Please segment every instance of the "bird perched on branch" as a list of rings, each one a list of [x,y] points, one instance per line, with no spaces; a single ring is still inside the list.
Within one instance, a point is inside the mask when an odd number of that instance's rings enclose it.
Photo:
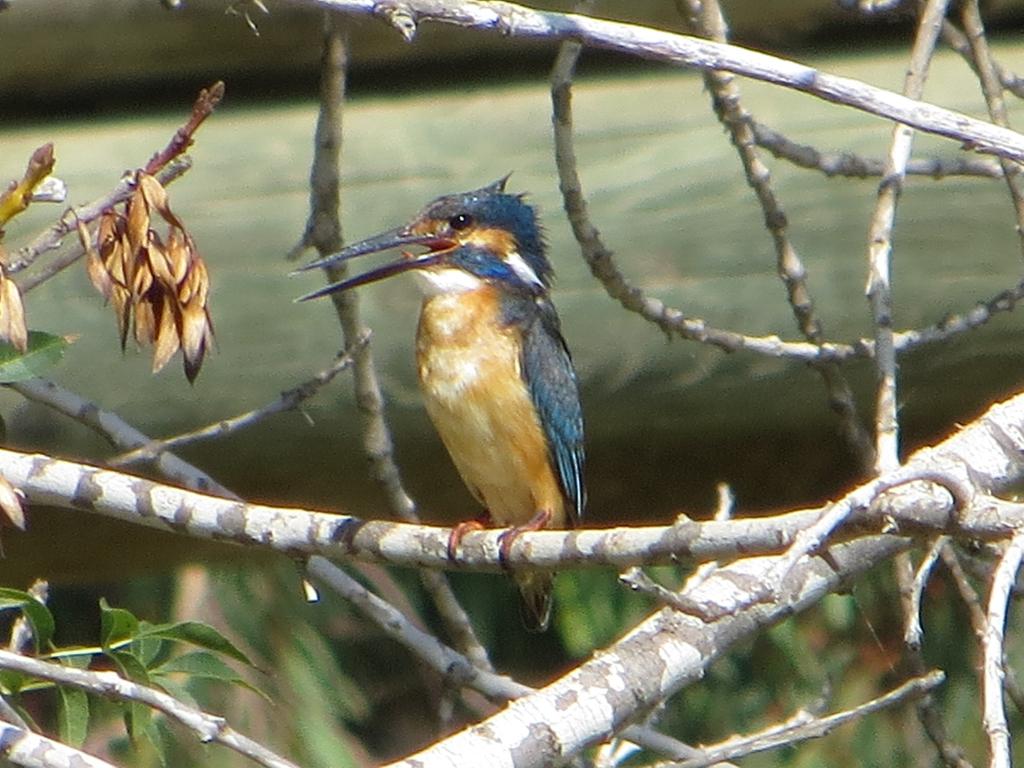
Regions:
[[[311,269],[390,249],[418,247],[426,250],[415,254],[404,249],[399,260],[301,296],[305,300],[356,287],[411,270],[424,293],[415,345],[419,380],[428,412],[468,490],[486,509],[481,518],[456,525],[449,540],[449,555],[454,557],[463,534],[486,526],[507,527],[501,538],[501,559],[506,560],[515,537],[524,531],[569,527],[579,521],[585,507],[583,426],[575,372],[549,292],[553,274],[534,209],[521,196],[505,192],[506,177],[480,189],[436,198],[407,224],[349,246],[301,268]],[[553,573],[524,571],[515,575],[521,596],[522,617],[528,629],[545,630],[550,618]]]

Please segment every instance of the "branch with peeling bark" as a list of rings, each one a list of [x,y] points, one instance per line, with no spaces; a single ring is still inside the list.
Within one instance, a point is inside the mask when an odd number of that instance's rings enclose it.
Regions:
[[[0,450],[0,475],[25,493],[29,502],[60,506],[202,538],[212,538],[271,549],[291,555],[362,559],[406,566],[497,572],[503,568],[563,568],[583,565],[622,568],[684,559],[697,562],[753,553],[786,553],[778,560],[788,568],[839,535],[856,537],[878,531],[902,536],[940,533],[985,540],[1007,539],[1024,527],[1024,506],[988,495],[1019,478],[1024,470],[1017,453],[1024,454],[1024,394],[992,407],[986,414],[939,445],[916,452],[901,468],[865,484],[825,509],[798,510],[777,516],[702,522],[682,517],[671,525],[525,533],[518,537],[504,563],[499,556],[499,529],[466,534],[456,561],[447,555],[449,528],[365,520],[347,515],[251,504],[187,491],[123,473],[41,455]]]

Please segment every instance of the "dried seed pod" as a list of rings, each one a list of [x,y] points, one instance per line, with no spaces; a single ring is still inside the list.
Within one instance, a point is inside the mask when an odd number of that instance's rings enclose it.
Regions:
[[[140,172],[135,191],[125,206],[124,214],[112,209],[102,216],[97,231],[98,248],[93,248],[88,232],[81,226],[79,234],[87,251],[87,270],[94,285],[112,305],[116,314],[123,348],[130,328],[137,343],[154,345],[153,370],[158,372],[179,349],[183,350],[185,373],[190,382],[198,375],[206,350],[213,344],[213,328],[208,308],[209,276],[205,265],[183,223],[170,208],[166,191],[154,177]],[[168,227],[166,238],[154,229],[154,211]]]
[[[0,338],[12,344],[18,351],[24,354],[28,347],[28,332],[25,317],[25,312],[20,292],[16,284],[6,276],[2,268],[0,268]]]

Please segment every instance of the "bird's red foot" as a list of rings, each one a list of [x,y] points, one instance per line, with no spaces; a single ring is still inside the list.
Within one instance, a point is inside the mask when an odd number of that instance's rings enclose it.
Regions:
[[[517,537],[524,533],[537,531],[547,528],[551,521],[553,513],[549,510],[539,510],[526,524],[509,528],[499,535],[499,561],[504,567],[507,562],[512,545]]]
[[[471,532],[483,530],[491,526],[491,520],[489,512],[485,511],[476,518],[458,523],[452,528],[447,545],[447,556],[449,560],[455,560],[458,548],[463,537],[467,534]]]

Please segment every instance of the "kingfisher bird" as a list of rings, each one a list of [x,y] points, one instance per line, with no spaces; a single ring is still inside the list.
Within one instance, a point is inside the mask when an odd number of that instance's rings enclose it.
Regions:
[[[449,556],[454,557],[461,537],[470,530],[490,526],[507,528],[500,541],[501,558],[506,561],[512,542],[521,532],[574,526],[582,517],[586,502],[584,482],[584,433],[576,373],[549,293],[554,271],[545,254],[545,241],[534,209],[521,195],[505,192],[508,176],[477,190],[443,196],[432,201],[407,224],[356,243],[300,268],[307,270],[390,249],[403,248],[401,259],[303,295],[299,300],[307,300],[412,271],[423,294],[416,339],[417,372],[426,409],[466,486],[485,511],[479,518],[455,526],[449,540]],[[553,572],[517,573],[522,619],[529,630],[544,631],[550,621]],[[404,249],[412,246],[427,249],[417,254]]]

